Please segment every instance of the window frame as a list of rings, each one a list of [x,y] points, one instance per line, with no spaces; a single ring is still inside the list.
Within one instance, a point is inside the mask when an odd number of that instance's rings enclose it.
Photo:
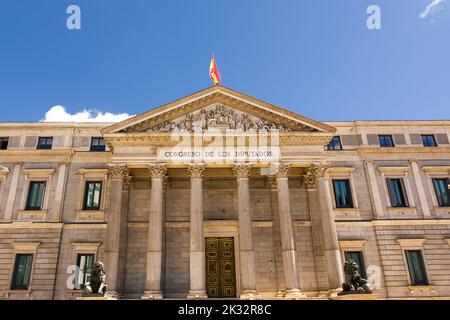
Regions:
[[[71,260],[75,266],[78,266],[78,256],[81,255],[93,255],[94,257],[94,261],[93,261],[95,264],[96,259],[100,259],[99,254],[99,248],[102,244],[102,242],[72,242],[72,246],[73,248],[71,258]],[[74,284],[73,291],[82,290],[81,288],[79,289],[76,288],[75,283],[72,284]]]
[[[82,275],[82,282],[80,283],[74,284],[74,290],[77,289],[77,284],[79,285],[79,289],[84,289],[86,285],[87,281],[86,276],[87,278],[87,274],[85,273],[85,269],[82,270],[80,265],[82,256],[88,256],[92,257],[92,262],[90,268],[90,272],[89,276],[92,276],[92,272],[95,261],[95,257],[96,255],[95,253],[81,252],[77,252],[76,257],[76,266],[78,267],[76,276],[75,280],[80,280],[80,276]]]
[[[395,147],[395,143],[393,137],[393,135],[378,135],[378,141],[381,148],[393,148]],[[389,137],[391,144],[391,145],[382,144],[382,139],[384,143],[386,142],[386,138],[387,138]]]
[[[401,239],[396,239],[397,244],[399,244],[404,262],[405,269],[407,280],[411,290],[413,290],[419,286],[428,287],[432,286],[432,278],[431,280],[427,259],[424,250],[424,244],[427,240],[425,238],[413,239],[408,238],[404,239],[400,238]],[[425,273],[428,283],[425,285],[415,285],[412,283],[412,279],[409,268],[406,254],[405,251],[407,250],[417,250],[421,251],[422,255],[423,264]]]
[[[412,189],[410,181],[409,171],[412,170],[410,166],[398,166],[393,167],[389,166],[379,166],[377,169],[381,174],[383,181],[383,186],[385,193],[387,208],[391,213],[406,212],[414,214],[417,213],[417,209],[412,192]],[[407,202],[408,206],[404,207],[396,207],[392,205],[388,183],[387,179],[402,179]]]
[[[336,209],[354,209],[355,207],[352,191],[351,184],[351,180],[348,178],[332,178],[332,183],[334,194]],[[336,188],[336,182],[343,182],[346,187],[347,191],[347,195],[348,195],[350,204],[347,206],[340,206],[338,200],[338,196]]]
[[[94,181],[90,180],[86,180],[85,183],[85,187],[83,201],[83,210],[86,211],[99,211],[102,205],[103,181],[99,180]],[[89,184],[100,184],[100,186],[98,206],[89,206],[87,205],[88,195],[89,189],[88,188]],[[95,194],[95,189],[94,192]]]
[[[29,298],[29,295],[33,286],[33,281],[34,269],[36,261],[36,256],[41,242],[12,242],[11,244],[13,248],[13,256],[12,260],[10,264],[9,277],[9,287],[10,291],[18,292],[22,296],[25,298]],[[32,263],[29,281],[28,285],[28,289],[11,289],[14,277],[15,266],[16,256],[16,255],[20,254],[29,254],[33,255]]]
[[[347,259],[347,253],[357,253],[359,256],[360,263],[358,265],[360,269],[360,276],[365,279],[367,279],[367,275],[364,257],[364,253],[363,250],[353,249],[349,248],[343,250],[343,254],[346,261]]]
[[[434,147],[438,147],[438,144],[436,138],[434,134],[421,134],[421,139],[423,147],[431,148]],[[424,138],[428,138],[431,137],[432,139],[433,144],[431,145],[425,145]]]
[[[37,145],[36,149],[39,150],[51,150],[53,147],[53,137],[38,137]],[[46,143],[44,144],[41,143],[42,140],[44,140],[44,138]],[[52,141],[51,142],[49,145],[48,140]]]
[[[9,137],[0,137],[0,150],[7,150],[9,145],[9,139],[10,141]],[[5,144],[5,140],[6,142],[6,147]]]
[[[326,149],[328,151],[339,151],[343,150],[341,138],[340,136],[333,136],[332,140],[327,144]],[[336,148],[336,143],[335,145],[334,141],[337,137],[338,143],[338,148]],[[333,147],[331,149],[330,147],[331,143]]]
[[[56,170],[54,169],[22,169],[21,171],[24,176],[25,180],[25,187],[22,192],[19,210],[17,212],[17,220],[37,221],[36,220],[42,221],[46,219],[47,212],[50,195],[51,188],[53,184],[53,176]],[[31,181],[45,181],[45,189],[43,205],[41,210],[27,210],[27,200]]]
[[[404,178],[402,177],[386,177],[386,181],[388,192],[390,204],[392,208],[409,208],[410,206],[408,196],[405,185]],[[391,189],[391,183],[390,182],[394,181],[399,182],[400,186],[398,186],[401,192],[401,197],[403,201],[404,202],[400,205],[394,205],[393,200],[394,190]]]
[[[16,253],[14,259],[13,270],[12,277],[10,285],[10,290],[17,291],[29,290],[30,287],[33,268],[34,258],[34,254],[30,253]],[[31,257],[31,260],[29,265],[29,269],[27,269],[28,273],[28,280],[25,287],[24,285],[18,285],[16,284],[19,271],[19,258],[23,256],[27,256]]]
[[[41,180],[32,180],[30,181],[29,182],[27,196],[26,200],[25,209],[27,211],[40,211],[44,209],[44,205],[46,194],[46,187],[47,189],[46,183],[48,182]],[[42,185],[42,193],[40,201],[41,202],[39,207],[30,206],[30,198],[32,190],[33,185],[37,185],[38,184]]]
[[[7,176],[9,173],[9,168],[0,165],[0,205],[2,204],[3,194],[5,183]]]
[[[428,286],[431,284],[430,283],[424,257],[423,249],[405,248],[407,249],[403,249],[406,262],[407,271],[408,271],[409,282],[411,286]],[[424,283],[417,283],[414,278],[413,280],[413,275],[411,271],[411,266],[409,262],[408,255],[408,251],[409,253],[413,252],[421,254],[420,255],[420,268],[421,268],[424,275],[425,279]]]
[[[442,166],[436,165],[438,166],[422,166],[422,170],[425,174],[428,185],[428,190],[431,196],[433,207],[434,212],[438,214],[442,213],[446,215],[450,207],[439,207],[439,201],[436,194],[433,181],[433,178],[446,178],[450,180],[450,166]]]
[[[450,182],[450,178],[446,177],[436,178],[438,177],[432,177],[431,179],[432,181],[434,193],[439,208],[449,208],[450,206],[450,188],[449,190]],[[442,204],[440,198],[438,194],[438,190],[436,188],[435,180],[445,180],[446,182],[447,187],[446,190],[447,198],[449,198],[449,202],[446,204]]]
[[[90,150],[92,152],[105,152],[106,150],[106,142],[104,138],[102,137],[91,137]],[[102,149],[99,144],[94,145],[94,140],[100,141],[103,140],[104,144]]]

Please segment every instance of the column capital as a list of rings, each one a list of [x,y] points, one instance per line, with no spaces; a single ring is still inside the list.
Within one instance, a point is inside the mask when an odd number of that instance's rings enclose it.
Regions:
[[[243,178],[248,178],[250,173],[251,165],[249,164],[235,164],[233,167],[233,173],[238,179]]]
[[[328,177],[329,167],[329,163],[325,163],[319,164],[314,164],[309,168],[307,170],[305,175],[303,175],[304,179],[307,189],[316,189],[317,187],[317,183],[318,179],[322,178],[326,178]]]
[[[5,175],[9,173],[9,169],[7,167],[0,165],[0,174],[5,174]]]
[[[205,165],[202,163],[198,163],[194,164],[189,164],[188,167],[188,171],[190,172],[191,178],[202,178],[205,169]]]
[[[108,168],[108,175],[111,179],[116,180],[124,180],[129,176],[129,172],[128,168],[124,165],[113,165]]]
[[[288,173],[290,169],[290,164],[284,163],[280,163],[277,168],[277,171],[275,175],[277,179],[284,178],[288,178]]]
[[[149,164],[148,168],[150,172],[151,178],[165,179],[165,178],[167,174],[167,169],[165,165],[161,164]]]

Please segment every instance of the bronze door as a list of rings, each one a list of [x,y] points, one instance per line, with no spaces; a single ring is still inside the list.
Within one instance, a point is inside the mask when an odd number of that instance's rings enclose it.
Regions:
[[[207,294],[209,298],[231,298],[236,297],[236,283],[235,266],[234,243],[234,238],[230,237],[226,238],[207,237],[209,238],[205,238],[206,256],[206,260]]]

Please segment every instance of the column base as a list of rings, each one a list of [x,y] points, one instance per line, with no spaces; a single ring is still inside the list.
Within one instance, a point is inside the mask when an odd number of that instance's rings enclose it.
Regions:
[[[187,295],[187,299],[207,299],[208,297],[206,293],[206,291],[191,291],[193,290],[189,291]]]
[[[305,294],[300,291],[302,290],[296,289],[288,289],[290,290],[285,290],[285,294],[284,298],[287,299],[292,299],[294,300],[303,299],[307,298]]]
[[[247,290],[242,292],[241,291],[239,298],[243,300],[257,300],[262,299],[262,295],[260,294],[255,290]]]
[[[116,291],[107,291],[105,295],[105,297],[109,297],[115,300],[121,299],[120,298],[120,294]]]
[[[328,296],[331,298],[337,297],[338,295],[342,290],[342,288],[337,288],[335,289],[330,289],[329,292]]]
[[[285,296],[285,292],[282,290],[278,290],[275,297],[279,298],[283,298]]]
[[[143,300],[159,300],[163,299],[163,295],[161,291],[145,291],[143,296],[140,298]]]

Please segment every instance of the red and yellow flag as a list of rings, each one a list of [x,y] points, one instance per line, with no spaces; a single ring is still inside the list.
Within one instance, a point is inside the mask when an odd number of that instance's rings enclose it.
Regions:
[[[214,85],[218,85],[221,81],[221,76],[214,58],[214,54],[213,53],[210,64],[210,69],[209,71],[211,80],[214,82]]]

